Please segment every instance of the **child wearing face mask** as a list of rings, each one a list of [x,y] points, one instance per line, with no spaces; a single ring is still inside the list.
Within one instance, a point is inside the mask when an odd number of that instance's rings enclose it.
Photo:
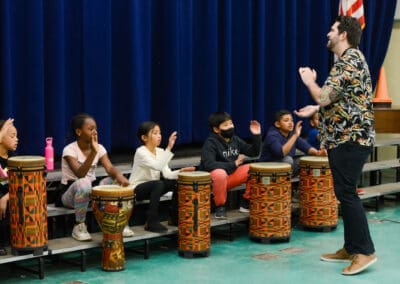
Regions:
[[[250,131],[252,134],[252,139],[251,143],[247,143],[234,133],[234,125],[231,116],[225,112],[217,112],[210,115],[208,120],[211,131],[202,148],[201,159],[199,170],[210,172],[212,183],[212,189],[214,197],[215,209],[215,218],[226,218],[226,211],[225,206],[227,195],[227,191],[247,181],[249,164],[242,164],[245,156],[255,157],[259,155],[261,144],[261,127],[259,122],[254,120],[250,121]],[[249,212],[248,200],[249,198],[249,188],[246,188],[241,204],[240,212]]]

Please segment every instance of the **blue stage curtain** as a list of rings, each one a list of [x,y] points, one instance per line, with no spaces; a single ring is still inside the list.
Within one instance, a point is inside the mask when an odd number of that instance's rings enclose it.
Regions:
[[[282,1],[270,0],[185,0],[1,0],[0,5],[0,112],[1,118],[14,117],[19,133],[20,143],[18,149],[20,154],[43,154],[45,136],[53,136],[56,153],[60,155],[70,133],[70,120],[75,113],[86,112],[94,116],[98,124],[100,141],[108,150],[132,149],[138,145],[136,130],[140,122],[153,119],[161,124],[165,144],[171,131],[178,130],[178,144],[201,143],[209,132],[207,119],[211,112],[224,110],[232,115],[238,134],[243,137],[249,137],[249,120],[254,119],[261,121],[264,132],[272,122],[273,112],[283,108],[292,110],[312,102],[296,71],[301,66],[310,66],[318,71],[318,80],[321,85],[328,73],[332,58],[326,47],[327,33],[338,12],[338,1],[286,0]],[[375,82],[386,53],[392,29],[396,0],[380,1],[364,0],[366,24],[360,47],[366,55]]]

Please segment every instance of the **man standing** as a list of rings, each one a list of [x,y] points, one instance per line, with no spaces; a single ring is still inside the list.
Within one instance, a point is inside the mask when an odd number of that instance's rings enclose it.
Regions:
[[[294,112],[301,117],[308,117],[319,110],[320,124],[320,133],[321,145],[327,149],[334,185],[335,194],[341,205],[344,228],[344,246],[335,253],[321,255],[321,260],[331,262],[345,262],[350,260],[351,264],[343,269],[342,274],[347,275],[353,275],[359,273],[377,261],[364,209],[356,191],[357,185],[357,180],[361,173],[364,164],[372,150],[375,135],[372,105],[372,87],[369,69],[363,54],[358,48],[361,35],[361,28],[357,19],[347,16],[338,16],[327,35],[328,39],[327,48],[337,55],[338,59],[334,64],[322,88],[316,82],[317,72],[307,67],[298,68],[301,78],[317,105],[310,105]]]

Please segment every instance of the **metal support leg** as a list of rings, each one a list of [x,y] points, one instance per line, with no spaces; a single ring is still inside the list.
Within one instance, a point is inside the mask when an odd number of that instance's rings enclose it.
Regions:
[[[38,260],[38,271],[39,279],[44,279],[44,259],[43,257],[39,257]]]
[[[149,240],[145,240],[144,243],[144,259],[149,259],[150,249],[150,247]]]
[[[229,226],[229,240],[231,243],[234,239],[233,233],[233,229],[232,226],[233,228],[233,223],[230,223]]]
[[[85,272],[86,270],[86,261],[87,261],[86,257],[86,253],[83,249],[80,253],[81,263],[81,272]]]

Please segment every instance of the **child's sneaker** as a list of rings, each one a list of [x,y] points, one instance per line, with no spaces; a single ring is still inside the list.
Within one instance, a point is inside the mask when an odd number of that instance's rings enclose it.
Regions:
[[[8,254],[7,253],[6,248],[1,245],[0,246],[0,256],[4,256]]]
[[[133,230],[130,229],[129,225],[126,225],[123,230],[123,237],[130,237],[134,236],[134,234]]]
[[[240,208],[239,207],[239,212],[244,213],[248,213],[250,212],[249,207],[249,200],[247,199],[243,199],[245,198],[241,199]]]
[[[215,218],[220,219],[225,219],[227,217],[225,208],[224,206],[220,206],[215,208]]]
[[[85,223],[80,223],[75,225],[72,232],[72,236],[75,240],[80,241],[89,241],[92,239],[90,234],[87,232],[87,228]]]

